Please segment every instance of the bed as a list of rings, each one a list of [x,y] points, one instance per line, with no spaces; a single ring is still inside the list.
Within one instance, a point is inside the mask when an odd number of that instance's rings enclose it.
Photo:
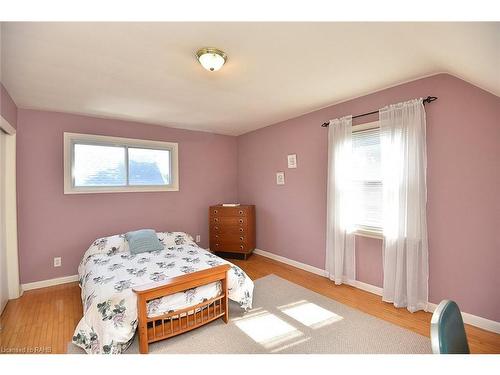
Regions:
[[[253,282],[240,268],[198,246],[188,234],[181,232],[158,232],[157,237],[164,246],[163,250],[131,255],[124,235],[116,235],[97,239],[85,253],[78,268],[83,310],[83,316],[76,328],[72,342],[89,353],[121,353],[128,348],[139,326],[139,344],[141,353],[147,353],[149,343],[173,336],[198,327],[220,317],[227,322],[228,299],[236,302],[245,310],[251,308],[253,292]]]

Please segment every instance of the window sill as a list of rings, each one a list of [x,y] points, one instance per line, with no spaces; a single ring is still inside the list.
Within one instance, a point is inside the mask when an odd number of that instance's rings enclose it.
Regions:
[[[97,187],[92,189],[82,188],[70,188],[64,190],[64,194],[84,194],[107,193],[122,193],[145,192],[165,192],[180,191],[178,186],[171,185],[169,186],[157,186],[159,187],[151,186],[147,186],[139,187],[141,186],[125,187],[115,187],[117,188],[109,187],[103,187],[101,188]]]
[[[358,236],[370,238],[379,239],[383,240],[384,238],[383,232],[381,231],[369,230],[363,229],[359,229],[354,232],[354,233],[357,237]]]

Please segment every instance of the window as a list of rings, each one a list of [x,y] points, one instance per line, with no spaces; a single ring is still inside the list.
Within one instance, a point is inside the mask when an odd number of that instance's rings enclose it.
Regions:
[[[354,222],[357,230],[361,233],[367,233],[382,234],[382,205],[383,198],[381,168],[380,141],[380,132],[377,122],[354,127],[352,138],[353,162],[353,174]]]
[[[64,186],[64,194],[83,193],[126,192],[151,191],[178,191],[178,143],[163,142],[82,134],[70,133],[64,133],[64,161],[65,165]]]

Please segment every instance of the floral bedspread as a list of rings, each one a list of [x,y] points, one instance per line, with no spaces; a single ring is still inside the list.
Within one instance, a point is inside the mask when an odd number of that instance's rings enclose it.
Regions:
[[[130,345],[137,326],[137,297],[132,290],[133,286],[160,282],[168,278],[190,273],[224,264],[230,264],[231,268],[228,273],[228,298],[240,304],[243,309],[251,308],[254,283],[239,267],[199,247],[188,234],[181,232],[162,232],[156,234],[164,246],[164,250],[131,255],[124,235],[118,235],[97,239],[86,252],[79,266],[79,273],[83,311],[83,316],[74,332],[73,343],[81,347],[88,353],[121,353]],[[212,298],[221,292],[220,282],[206,285],[148,302],[148,316],[157,316],[169,311],[174,311],[198,304],[204,300]]]

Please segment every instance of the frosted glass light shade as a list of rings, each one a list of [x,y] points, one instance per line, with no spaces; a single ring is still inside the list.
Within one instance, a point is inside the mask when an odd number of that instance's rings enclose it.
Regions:
[[[222,51],[215,48],[203,48],[197,51],[197,57],[200,63],[206,70],[211,71],[218,71],[223,66],[227,59],[227,55]]]

